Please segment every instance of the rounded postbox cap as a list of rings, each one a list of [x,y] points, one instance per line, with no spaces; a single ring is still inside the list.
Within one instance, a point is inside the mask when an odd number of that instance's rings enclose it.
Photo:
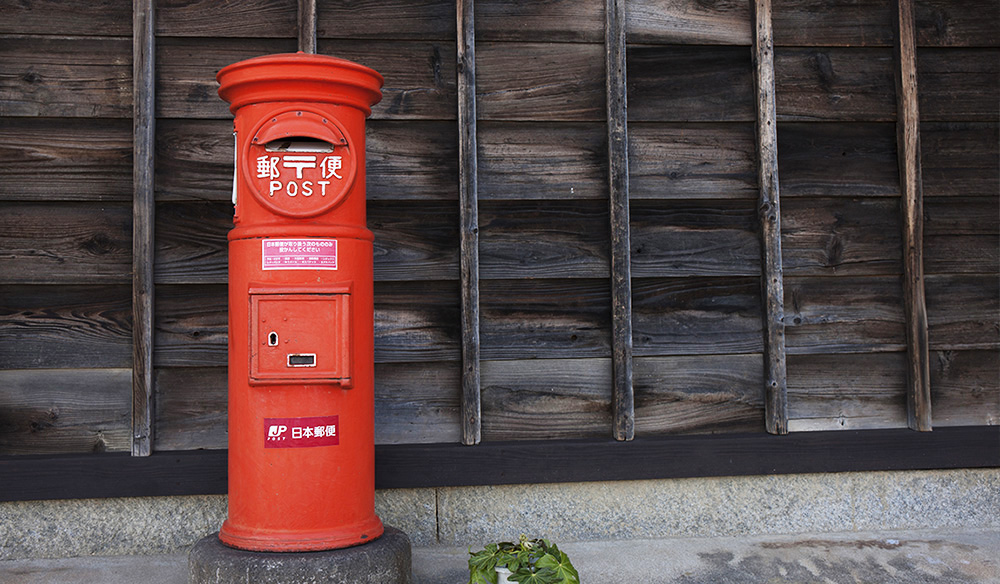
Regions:
[[[253,104],[273,102],[319,102],[351,106],[364,112],[366,116],[371,114],[371,106],[382,100],[381,88],[384,82],[382,76],[374,70],[351,61],[330,56],[301,53],[290,53],[257,57],[232,64],[219,71],[216,78],[220,85],[218,92],[221,98],[230,103],[230,110],[235,114],[241,107]]]

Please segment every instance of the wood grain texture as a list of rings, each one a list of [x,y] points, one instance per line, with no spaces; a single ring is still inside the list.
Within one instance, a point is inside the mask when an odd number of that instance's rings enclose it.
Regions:
[[[894,125],[887,123],[824,122],[820,123],[784,122],[778,124],[778,158],[781,175],[781,194],[784,201],[794,197],[899,197]]]
[[[227,416],[227,370],[224,365],[216,367],[157,367],[154,375],[156,407],[154,451],[213,449],[224,449],[228,447]]]
[[[483,442],[506,440],[550,440],[587,437],[606,437],[612,424],[612,369],[610,359],[537,359],[522,361],[497,361],[483,360]]]
[[[403,363],[380,363],[375,365],[375,444],[438,443],[461,443],[461,362],[445,362]]]
[[[782,243],[783,273],[789,276],[824,275],[830,276],[865,275],[900,275],[902,261],[900,213],[898,201],[886,198],[785,198],[782,202]]]
[[[375,287],[375,306],[374,323],[376,363],[397,363],[439,361],[461,361],[460,286],[458,281],[429,281],[425,282],[376,282]]]
[[[888,47],[893,44],[893,12],[889,2],[882,0],[853,1],[849,0],[832,0],[819,3],[808,0],[773,0],[773,13],[775,46],[844,46],[867,47],[875,46]]]
[[[896,352],[905,350],[905,320],[903,308],[901,279],[897,277],[785,277],[785,322],[788,354],[810,354]]]
[[[670,434],[747,432],[764,432],[763,377],[762,354],[740,355],[712,355],[661,357],[640,357],[635,360],[636,431],[639,438]]]
[[[193,202],[189,203],[161,203],[156,205],[155,218],[155,230],[156,234],[154,263],[156,284],[211,283],[225,283],[227,279],[228,258],[227,233],[232,227],[232,202],[222,203]]]
[[[935,430],[945,426],[996,426],[1000,420],[1000,353],[996,348],[988,350],[958,351],[932,351],[930,364],[931,384],[931,395],[933,404]]]
[[[5,16],[0,24],[0,34],[20,34],[74,36],[111,36],[128,37],[132,34],[131,7],[129,0],[98,0],[82,2],[70,2],[63,0],[35,0],[28,2],[5,0],[0,3],[0,11]]]
[[[921,121],[934,122],[943,121],[958,122],[963,121],[996,123],[1000,115],[1000,48],[979,49],[921,48],[916,51],[916,65],[917,77],[920,81],[918,96],[920,116]]]
[[[375,233],[374,252],[374,276],[376,281],[458,280],[460,275],[459,209],[453,201],[416,202],[412,201],[371,201],[368,206],[368,227]]]
[[[904,352],[820,355],[790,355],[788,361],[789,431],[858,430],[884,428],[905,428],[907,424],[906,413],[906,376],[907,358]]]
[[[1000,191],[1000,165],[995,164],[1000,157],[1000,125],[995,121],[991,123],[935,123],[923,122],[920,129],[921,139],[921,162],[923,185],[926,201],[936,197],[993,196]]]
[[[297,28],[298,40],[298,51],[305,53],[312,54],[316,53],[317,43],[317,4],[316,0],[298,0]]]
[[[760,242],[754,201],[686,201],[633,201],[631,228],[631,264],[633,277],[722,276],[758,276],[760,272]]]
[[[897,146],[900,181],[903,249],[904,307],[906,314],[907,351],[909,360],[907,370],[907,400],[908,424],[911,429],[929,432],[932,428],[927,317],[924,285],[923,232],[923,200],[920,146],[920,113],[918,107],[918,91],[914,5],[913,0],[896,0],[897,41],[894,54],[897,103]]]
[[[781,121],[864,121],[871,122],[895,120],[895,99],[892,66],[892,50],[885,48],[819,48],[777,47],[774,53],[777,119]]]
[[[131,201],[131,131],[129,122],[124,120],[21,118],[5,118],[0,126],[0,200],[15,201]]]
[[[227,321],[228,296],[225,284],[207,285],[168,285],[162,284],[157,286],[157,297],[153,362],[156,367],[224,367],[227,362]]]
[[[561,200],[606,199],[608,178],[606,164],[606,130],[603,124],[564,122],[494,122],[486,121],[477,123],[479,155],[478,160],[478,193],[481,201],[504,199],[524,200],[529,199]]]
[[[128,118],[132,117],[132,89],[131,43],[129,38],[22,36],[0,36],[0,117],[43,117]]]
[[[638,278],[633,281],[633,325],[636,356],[707,355],[742,353],[762,353],[763,347],[762,310],[758,277],[728,277],[708,278],[684,277],[680,278]]]
[[[462,356],[462,443],[468,445],[478,444],[482,437],[480,347],[480,279],[478,193],[477,100],[477,68],[474,0],[459,0],[456,5],[457,17],[457,56],[456,60],[458,105],[459,145],[459,214]]]
[[[1000,349],[1000,283],[995,273],[983,275],[927,275],[925,280],[927,300],[929,346],[931,350]]]
[[[603,47],[594,44],[538,43],[521,43],[514,52],[508,43],[481,42],[477,46],[477,114],[482,120],[595,121],[604,121],[605,113]]]
[[[948,0],[921,0],[915,3],[916,35],[918,46],[986,46],[995,47],[1000,46],[1000,40],[995,32],[1000,29],[1000,10],[995,0],[969,0],[961,2],[952,2]]]
[[[296,3],[285,0],[249,0],[233,3],[208,0],[157,0],[156,35],[163,37],[199,37],[218,38],[223,37],[276,38],[297,38]]]
[[[481,282],[481,311],[482,359],[487,360],[500,360],[610,357],[611,346],[610,325],[610,288],[604,279],[565,279],[485,280]]]
[[[627,6],[627,34],[630,43],[644,44],[707,45],[750,45],[752,33],[749,5],[745,2],[727,0],[723,1],[705,2],[694,0],[631,0]]]
[[[632,201],[643,199],[753,199],[757,197],[753,128],[751,123],[698,124],[637,122],[629,124],[629,196]]]
[[[481,41],[534,42],[555,42],[598,43],[603,42],[604,20],[604,2],[600,0],[552,0],[544,2],[512,2],[505,0],[482,0],[477,4],[476,33]]]
[[[924,212],[925,272],[929,274],[958,273],[997,273],[1000,269],[1000,197],[940,198],[924,198]]]
[[[0,369],[65,369],[88,368],[131,368],[131,335],[130,288],[124,283],[116,285],[59,285],[55,286],[3,285],[0,290]]]
[[[131,278],[131,208],[123,204],[71,203],[60,204],[30,203],[0,203],[0,247],[5,251],[0,257],[0,283],[9,284],[93,284],[98,283],[115,284],[129,282]]]
[[[93,453],[130,450],[130,386],[131,372],[127,369],[53,369],[49,370],[0,370],[0,385],[5,389],[0,394],[0,455],[32,455],[62,453]]]
[[[363,2],[320,2],[317,24],[319,36],[323,38],[341,38],[348,39],[371,38],[404,39],[435,39],[455,42],[456,34],[456,2],[452,0],[371,0]]]

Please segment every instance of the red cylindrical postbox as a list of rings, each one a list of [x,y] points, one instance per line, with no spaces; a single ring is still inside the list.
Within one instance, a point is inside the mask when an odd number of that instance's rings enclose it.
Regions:
[[[360,544],[381,536],[384,527],[374,511],[374,438],[372,234],[365,225],[365,119],[381,97],[382,76],[369,68],[337,58],[299,53],[259,57],[231,65],[218,72],[219,93],[235,115],[236,169],[234,180],[235,226],[229,235],[229,509],[219,537],[226,545],[256,551],[298,551],[332,549]]]

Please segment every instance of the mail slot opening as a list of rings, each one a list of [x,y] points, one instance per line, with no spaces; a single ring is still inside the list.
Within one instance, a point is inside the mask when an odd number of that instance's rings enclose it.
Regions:
[[[271,141],[264,146],[267,152],[311,152],[326,153],[333,152],[334,148],[334,144],[324,140],[309,137],[300,136],[296,137],[288,137]]]
[[[316,354],[288,354],[288,367],[316,367]]]

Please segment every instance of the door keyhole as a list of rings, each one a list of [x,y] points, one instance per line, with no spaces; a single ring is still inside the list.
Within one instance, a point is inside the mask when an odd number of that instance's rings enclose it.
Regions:
[[[268,334],[267,341],[268,346],[273,347],[278,346],[279,342],[277,333],[272,331]]]

